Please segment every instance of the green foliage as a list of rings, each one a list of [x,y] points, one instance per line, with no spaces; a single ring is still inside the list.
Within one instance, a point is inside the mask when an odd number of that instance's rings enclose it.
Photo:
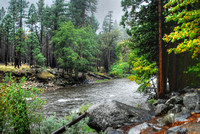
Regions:
[[[70,114],[72,115],[67,116],[63,119],[56,119],[56,114],[47,118],[42,121],[39,128],[35,129],[34,133],[35,132],[37,134],[39,131],[42,134],[51,133],[55,131],[59,128],[70,122],[78,117],[79,116],[75,113]],[[66,128],[66,129],[65,133],[68,134],[89,134],[89,133],[93,134],[97,134],[97,132],[93,129],[90,128],[87,124],[89,120],[89,119],[87,116],[86,118],[80,121],[69,128]],[[81,106],[79,110],[81,112],[79,113],[84,113],[91,105],[92,104],[88,104]]]
[[[176,26],[170,34],[165,34],[164,38],[164,41],[173,43],[173,44],[177,42],[178,44],[177,46],[169,49],[168,51],[169,53],[173,52],[176,54],[187,52],[193,53],[192,54],[192,58],[196,60],[199,62],[200,50],[200,26],[199,28],[200,22],[200,15],[199,17],[200,11],[199,0],[183,0],[179,2],[173,1],[175,0],[170,0],[164,7],[168,9],[169,9],[170,13],[167,17],[166,15],[166,21],[172,21],[176,22]],[[189,72],[198,72],[198,75],[200,75],[199,70],[199,63],[196,66],[189,68]]]
[[[16,33],[15,39],[17,43],[16,46],[16,50],[14,51],[16,51],[18,55],[16,56],[20,56],[18,57],[22,58],[20,57],[26,53],[27,44],[26,46],[25,39],[26,37],[23,29],[21,28],[19,28]]]
[[[44,62],[46,59],[42,54],[40,48],[40,46],[38,38],[36,34],[37,33],[31,32],[28,36],[27,40],[26,38],[28,45],[29,43],[30,49],[31,47],[31,52],[30,57],[33,57],[35,61],[36,66],[37,65],[44,66]],[[30,60],[32,60],[31,58]]]
[[[97,132],[93,129],[90,128],[87,124],[87,123],[89,120],[89,118],[87,117],[83,120],[82,120],[76,124],[69,128],[66,128],[66,130],[65,134],[89,134],[87,133],[97,134]],[[75,113],[71,115],[69,119],[69,116],[68,118],[69,123],[71,121],[77,117],[77,114]]]
[[[33,30],[33,24],[34,26],[37,22],[38,16],[37,17],[37,12],[36,8],[34,4],[31,4],[31,5],[28,12],[28,19],[26,23],[30,25],[29,27],[31,30],[32,32]]]
[[[95,82],[99,83],[109,81],[108,79],[103,79],[105,80],[98,80]]]
[[[23,84],[25,81],[25,77],[21,78],[19,83],[18,83],[13,79],[11,75],[9,77],[8,74],[5,78],[4,83],[0,83],[0,110],[0,129],[4,131],[6,133],[30,133],[30,128],[32,128],[35,126],[32,124],[36,124],[41,121],[41,114],[37,114],[35,110],[39,111],[44,103],[41,99],[36,96],[42,92],[42,89],[32,88],[27,89],[23,88]],[[26,100],[29,99],[30,101]]]
[[[133,52],[129,54],[128,59],[128,61],[132,68],[131,73],[134,74],[128,77],[130,80],[134,80],[135,81],[139,84],[145,83],[148,84],[150,83],[150,78],[155,75],[156,75],[157,71],[158,71],[156,67],[156,63],[152,63],[148,62],[144,56],[140,57],[138,57],[135,53],[135,51],[133,51]]]
[[[158,59],[158,38],[157,40],[158,34],[158,1],[156,0],[149,1],[149,3],[145,5],[142,5],[142,2],[134,0],[123,0],[122,2],[123,10],[125,11],[121,24],[125,26],[126,24],[127,26],[127,32],[131,37],[129,40],[129,47],[132,49],[137,49],[137,55],[140,57],[145,55],[146,59],[150,62],[156,62]],[[137,8],[139,7],[140,9]]]
[[[95,33],[98,28],[98,26],[99,24],[94,15],[95,10],[96,12],[96,8],[97,2],[99,0],[71,0],[69,3],[69,11],[70,19],[77,28],[80,27],[88,26],[91,25]]]
[[[46,134],[51,133],[55,131],[59,128],[63,126],[68,123],[68,121],[64,119],[57,120],[56,117],[56,115],[48,117],[47,117],[41,121],[43,122],[40,123],[40,127],[36,128],[34,131],[35,134]]]
[[[63,23],[60,25],[60,29],[56,32],[56,35],[52,38],[52,42],[56,44],[55,47],[56,48],[55,52],[59,66],[63,68],[69,68],[74,69],[77,73],[77,71],[86,72],[92,68],[93,68],[94,64],[94,61],[98,58],[95,58],[95,56],[98,52],[97,45],[95,38],[96,35],[90,27],[85,27],[77,29],[76,29],[72,23],[73,22],[65,22],[67,23]]]
[[[114,76],[122,77],[127,73],[128,73],[129,64],[126,62],[119,62],[115,63],[115,64],[111,66],[111,72],[110,70],[109,75]]]
[[[152,104],[156,102],[156,100],[155,99],[151,99],[147,101]]]
[[[89,107],[91,107],[92,104],[88,103],[84,105],[82,105],[79,109],[79,111],[81,114],[87,111]]]

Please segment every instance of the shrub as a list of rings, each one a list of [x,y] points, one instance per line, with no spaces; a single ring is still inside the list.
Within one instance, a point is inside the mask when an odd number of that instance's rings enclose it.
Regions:
[[[69,116],[67,116],[63,119],[56,119],[56,114],[53,116],[48,117],[41,122],[39,130],[35,130],[34,134],[35,133],[36,134],[40,132],[40,134],[46,134],[51,133],[55,131],[66,124],[70,122],[76,118],[77,118],[78,115],[75,113],[74,113]],[[80,121],[72,126],[68,128],[67,127],[65,133],[68,134],[89,134],[89,133],[93,134],[97,134],[97,132],[93,129],[90,128],[87,124],[89,120],[89,119],[87,116],[86,118]]]
[[[115,63],[112,67],[111,65],[111,70],[109,74],[109,75],[114,76],[123,77],[124,75],[124,74],[128,73],[128,70],[129,66],[127,62],[119,62]]]
[[[12,77],[10,73],[10,75],[5,77],[4,83],[0,83],[0,131],[4,133],[30,133],[32,128],[31,125],[36,124],[42,120],[41,115],[36,113],[35,111],[41,109],[41,107],[44,103],[41,99],[36,96],[42,92],[42,89],[32,88],[27,89],[23,88],[23,84],[26,80],[24,76],[18,83]],[[30,100],[32,101],[28,101],[28,99]]]

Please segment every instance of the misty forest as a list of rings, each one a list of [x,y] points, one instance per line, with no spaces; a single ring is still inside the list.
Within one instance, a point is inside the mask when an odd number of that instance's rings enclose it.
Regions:
[[[58,134],[62,133],[71,134],[116,134],[144,134],[187,133],[200,133],[200,129],[194,125],[200,125],[200,14],[200,0],[120,0],[121,6],[118,10],[124,11],[119,23],[114,16],[114,11],[110,10],[104,17],[103,22],[99,22],[96,16],[99,0],[53,0],[51,5],[46,3],[45,0],[37,0],[37,3],[33,3],[29,0],[8,0],[8,6],[0,5],[0,133],[5,134],[9,133],[18,134]],[[179,129],[172,129],[175,127]]]

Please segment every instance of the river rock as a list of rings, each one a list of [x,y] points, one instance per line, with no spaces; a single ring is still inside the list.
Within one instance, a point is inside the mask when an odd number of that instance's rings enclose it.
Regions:
[[[183,107],[181,112],[180,112],[176,114],[175,115],[175,121],[187,121],[187,118],[191,116],[191,114],[190,110],[186,109],[188,108]]]
[[[163,122],[165,125],[169,125],[174,123],[175,121],[175,114],[171,113],[169,114],[168,114],[163,118]]]
[[[175,105],[172,109],[168,111],[168,114],[172,113],[175,114],[181,112],[182,108],[182,105],[178,104],[175,104]]]
[[[167,105],[174,104],[172,105],[177,104],[182,104],[183,102],[183,97],[181,96],[172,96],[171,98],[167,100],[165,104]]]
[[[137,108],[121,103],[117,101],[106,101],[108,102],[103,102],[99,104],[95,105],[94,105],[88,109],[89,116],[89,120],[88,125],[93,128],[97,130],[97,131],[106,130],[106,128],[111,127],[115,127],[119,125],[123,125],[125,123],[136,123],[144,121],[149,120],[153,117],[152,116],[147,110],[145,110]]]
[[[166,101],[162,99],[160,99],[156,100],[153,104],[155,106],[157,106],[159,104],[165,104]]]
[[[165,104],[159,104],[156,106],[155,115],[157,116],[166,114],[173,106],[169,105],[169,106]]]
[[[149,126],[149,124],[145,122],[146,123],[143,123],[134,127],[129,130],[128,134],[140,134],[142,130],[148,128]]]
[[[196,104],[198,101],[197,94],[195,93],[189,93],[185,94],[185,96],[183,98],[183,103],[187,109],[192,110],[194,110],[196,106]]]
[[[105,131],[104,133],[107,134],[123,134],[123,131],[120,129],[116,129],[116,130],[111,127],[108,127]]]
[[[186,134],[187,133],[187,129],[186,128],[182,128],[179,126],[175,126],[177,127],[173,127],[167,130],[166,134]]]

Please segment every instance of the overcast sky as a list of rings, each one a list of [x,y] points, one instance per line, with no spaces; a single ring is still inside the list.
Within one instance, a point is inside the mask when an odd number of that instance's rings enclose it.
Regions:
[[[121,6],[121,0],[98,0],[97,10],[96,17],[100,24],[100,28],[103,26],[101,26],[104,19],[104,18],[108,12],[109,11],[113,11],[113,20],[117,20],[118,24],[120,22],[122,14],[123,14]],[[0,9],[2,6],[6,7],[8,6],[8,2],[11,0],[0,0]],[[53,2],[53,0],[45,0],[45,3],[49,5],[51,5]],[[39,1],[38,0],[27,0],[31,3],[35,3]]]

